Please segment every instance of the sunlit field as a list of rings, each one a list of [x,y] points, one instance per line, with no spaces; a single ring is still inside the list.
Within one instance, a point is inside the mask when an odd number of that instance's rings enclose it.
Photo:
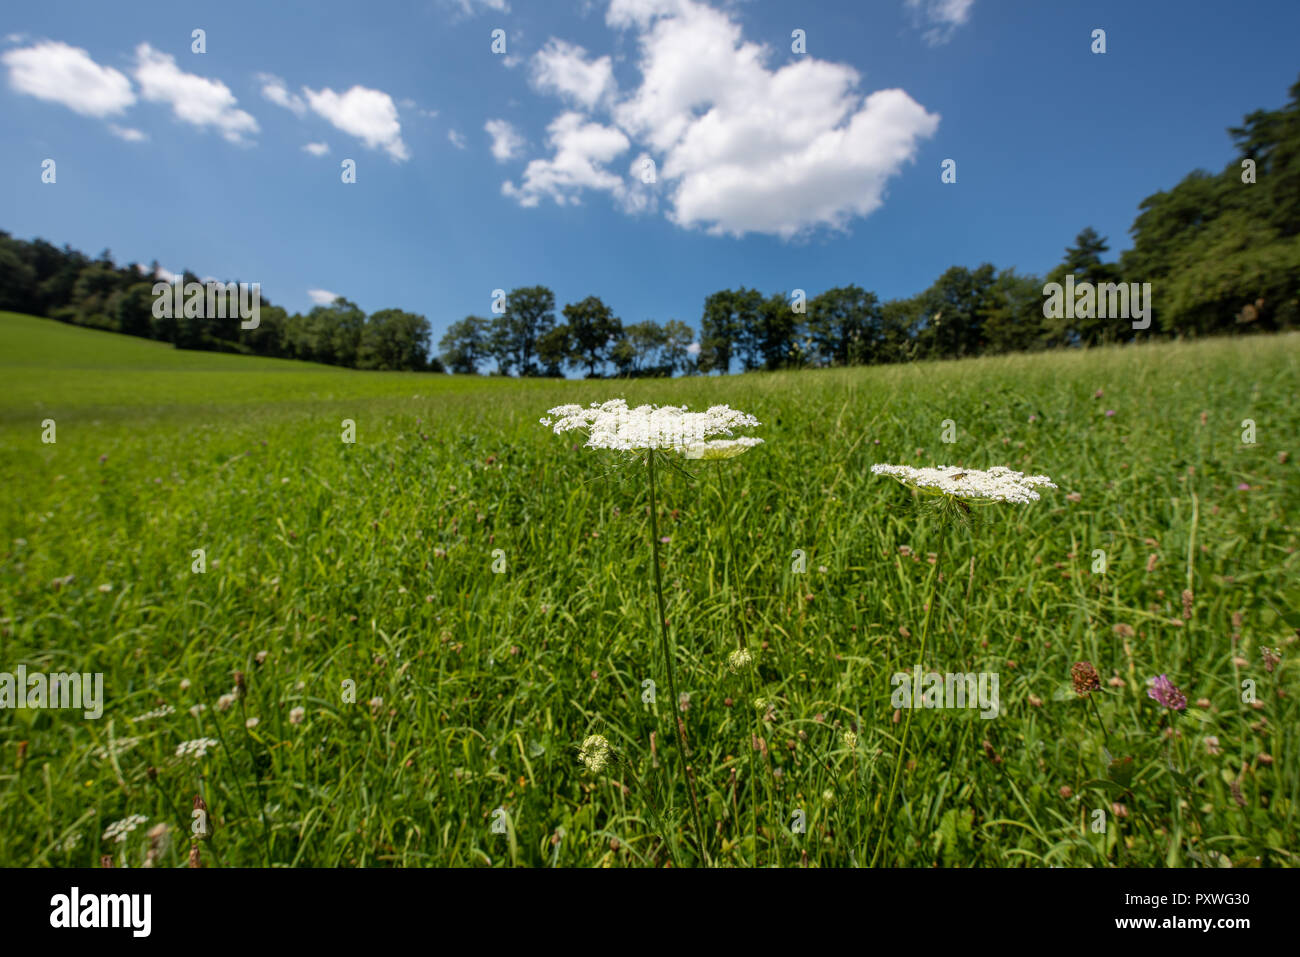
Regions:
[[[195,846],[202,866],[1010,866],[1290,866],[1297,863],[1300,721],[1297,680],[1300,333],[868,368],[642,381],[538,381],[350,371],[281,360],[203,353],[17,315],[0,313],[0,659],[4,671],[103,673],[103,710],[0,709],[0,865],[185,866]],[[656,613],[646,466],[636,456],[583,448],[579,432],[557,435],[538,421],[553,406],[615,399],[705,408],[723,402],[757,417],[762,444],[739,457],[658,470],[656,527],[679,701],[668,692]],[[871,465],[1009,467],[1053,479],[1038,502],[981,507],[955,521]],[[921,670],[998,676],[998,708],[895,708],[892,674]],[[673,739],[673,714],[681,716],[704,834],[701,846]],[[1183,692],[1186,709],[1165,707],[1147,691],[1160,674]],[[1093,662],[1101,689],[1076,694],[1071,666]],[[754,658],[749,669],[728,667],[742,634]],[[935,596],[924,659],[918,655],[931,587]],[[911,729],[891,800],[906,711]]]

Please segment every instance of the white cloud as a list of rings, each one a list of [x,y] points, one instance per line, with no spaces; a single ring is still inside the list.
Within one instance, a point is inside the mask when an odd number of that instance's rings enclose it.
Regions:
[[[342,95],[327,88],[318,92],[303,88],[306,99],[311,109],[342,131],[358,138],[370,149],[384,149],[394,161],[404,161],[411,156],[401,137],[401,127],[396,106],[392,98],[385,92],[354,85]]]
[[[484,128],[491,138],[491,153],[500,162],[506,162],[522,154],[525,144],[524,139],[508,121],[500,119],[489,119],[485,124]]]
[[[176,64],[175,57],[155,50],[146,42],[136,48],[137,63],[135,74],[143,99],[168,104],[177,118],[200,128],[213,127],[230,143],[247,144],[246,136],[259,132],[258,122],[247,112],[236,108],[237,99],[222,81],[184,72]]]
[[[701,345],[698,341],[690,343],[687,347],[687,351],[690,356],[698,356],[701,350]]]
[[[307,293],[312,302],[317,305],[331,305],[338,296],[336,293],[321,289],[309,289]]]
[[[604,168],[605,164],[630,148],[630,142],[625,134],[616,128],[589,121],[582,114],[567,111],[552,121],[548,128],[548,142],[554,151],[551,159],[533,159],[526,167],[520,188],[508,181],[503,184],[502,193],[517,200],[524,207],[536,207],[542,197],[549,197],[559,205],[580,203],[579,194],[583,189],[604,190],[621,198],[626,188],[623,179]]]
[[[443,4],[456,10],[462,15],[468,17],[474,15],[482,10],[489,10],[500,13],[508,13],[510,9],[508,0],[442,0]]]
[[[608,126],[568,111],[551,124],[552,159],[530,161],[520,188],[507,181],[501,191],[529,207],[546,195],[561,203],[578,201],[582,189],[607,190],[624,210],[637,213],[654,205],[657,190],[663,192],[667,217],[679,226],[738,236],[753,232],[792,238],[820,228],[844,229],[853,218],[868,215],[882,203],[886,182],[914,157],[919,140],[934,134],[940,121],[899,88],[864,95],[857,89],[861,77],[853,67],[804,56],[773,69],[768,67],[769,49],[743,39],[740,25],[724,12],[691,0],[612,0],[605,20],[610,27],[637,31],[640,86],[609,104]],[[638,156],[624,181],[602,167],[634,140],[659,164],[655,188],[640,182]]]
[[[595,107],[601,100],[615,91],[611,58],[607,55],[594,60],[589,60],[585,49],[553,38],[532,59],[533,84],[541,91],[561,94],[588,109]]]
[[[289,91],[284,81],[275,75],[263,73],[257,75],[258,81],[262,83],[261,91],[264,97],[271,102],[290,110],[301,117],[305,114],[307,107],[302,97]]]
[[[101,118],[121,114],[137,100],[127,76],[115,69],[98,65],[85,50],[60,42],[42,42],[29,47],[7,51],[0,59],[8,67],[10,85],[15,90],[44,100],[59,103],[82,115]]]
[[[967,22],[975,0],[905,0],[905,8],[912,12],[914,22],[918,28],[928,26],[922,36],[929,46],[937,46],[947,43],[958,28]]]
[[[181,276],[166,269],[160,265],[156,268],[154,277],[168,283],[173,282]]]
[[[302,147],[303,150],[314,156],[322,156],[328,154],[330,149],[327,143],[323,142],[309,142]]]
[[[467,144],[464,136],[455,129],[448,129],[448,140],[458,149],[463,150],[467,148]]]
[[[128,142],[139,142],[147,140],[148,136],[139,129],[121,127],[115,124],[110,124],[109,129],[114,135]]]

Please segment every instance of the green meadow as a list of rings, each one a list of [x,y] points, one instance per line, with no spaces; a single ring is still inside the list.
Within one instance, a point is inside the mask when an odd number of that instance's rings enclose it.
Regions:
[[[868,866],[1294,866],[1300,859],[1300,689],[1297,685],[1300,333],[835,370],[633,381],[520,380],[346,370],[284,360],[174,350],[166,345],[4,312],[0,317],[0,673],[103,673],[102,717],[49,707],[0,709],[0,866],[187,866],[193,845],[203,866]],[[763,444],[741,456],[658,471],[656,526],[680,702],[669,695],[656,618],[647,471],[635,458],[590,449],[539,424],[549,407],[617,398],[703,409],[722,402],[757,416]],[[986,507],[955,524],[871,465],[1007,466],[1054,480],[1037,503]],[[997,716],[972,708],[915,708],[894,798],[889,793],[904,724],[891,676],[921,670],[998,676]],[[671,742],[674,714],[683,722],[705,839],[697,844],[686,783]],[[1186,710],[1165,709],[1146,690],[1162,674],[1186,694]],[[1102,688],[1083,698],[1071,686],[1071,666],[1093,662]],[[579,756],[591,734],[609,742],[608,762],[594,771]],[[727,668],[742,630],[755,656],[749,671]],[[918,652],[930,591],[935,595],[924,660]]]

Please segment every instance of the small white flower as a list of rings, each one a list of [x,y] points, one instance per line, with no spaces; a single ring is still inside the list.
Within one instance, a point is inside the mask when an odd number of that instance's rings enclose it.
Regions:
[[[850,750],[855,750],[858,742],[857,735],[851,730],[846,730],[843,734],[842,739],[846,748]]]
[[[1058,488],[1046,475],[1026,475],[1003,466],[996,466],[986,470],[966,469],[950,466],[942,466],[935,468],[916,468],[900,465],[877,464],[872,466],[871,473],[891,476],[906,485],[962,499],[979,499],[1024,504],[1041,498],[1035,488]]]
[[[305,716],[305,710],[303,707],[299,706],[291,709],[289,716],[290,723],[294,725],[300,725],[303,723]]]
[[[234,703],[237,696],[233,693],[228,693],[220,696],[217,701],[216,706],[218,710],[223,712],[228,710]]]
[[[168,704],[133,718],[127,719],[132,723],[137,723],[158,718],[166,717],[174,713],[174,708]]]
[[[597,774],[605,767],[609,759],[610,747],[606,738],[598,734],[589,735],[584,741],[579,754],[580,760],[592,774]]]
[[[129,833],[148,820],[147,816],[139,815],[132,815],[125,818],[111,823],[103,833],[103,840],[119,843],[125,842]]]
[[[192,716],[198,717],[200,713],[206,710],[207,705],[203,703],[199,703],[192,706],[189,710]]]
[[[730,653],[728,657],[728,668],[733,674],[737,674],[749,668],[752,663],[753,659],[752,653],[746,648],[742,649],[738,649]]]
[[[252,729],[256,727],[260,722],[259,718],[254,716],[247,719],[245,723],[247,729]]]
[[[219,741],[208,738],[200,738],[181,743],[177,748],[176,757],[188,757],[201,758],[206,757],[209,748],[215,748],[219,746]]]

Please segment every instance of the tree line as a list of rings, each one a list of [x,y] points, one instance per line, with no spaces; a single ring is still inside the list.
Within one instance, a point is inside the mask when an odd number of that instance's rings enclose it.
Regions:
[[[721,290],[705,297],[698,334],[683,320],[624,322],[596,295],[563,306],[557,317],[555,295],[545,286],[520,287],[500,297],[493,317],[469,316],[451,324],[430,357],[430,324],[424,316],[393,308],[368,315],[344,297],[300,315],[263,301],[256,329],[196,318],[157,318],[153,309],[157,264],[115,266],[107,250],[97,260],[39,239],[24,242],[0,231],[0,308],[170,342],[179,348],[211,349],[299,359],[352,367],[536,376],[648,376],[901,362],[1172,337],[1293,328],[1300,324],[1300,88],[1295,83],[1283,108],[1255,111],[1230,131],[1235,158],[1217,174],[1197,169],[1172,188],[1145,198],[1130,232],[1134,243],[1113,264],[1102,261],[1108,242],[1089,226],[1079,233],[1059,264],[1045,278],[983,264],[974,269],[955,265],[915,297],[885,301],[857,284],[836,287],[809,298],[796,291]],[[1044,308],[1046,283],[1063,283],[1071,275],[1075,284],[1151,283],[1151,325],[1138,331],[1125,319],[1079,310],[1048,317]]]

